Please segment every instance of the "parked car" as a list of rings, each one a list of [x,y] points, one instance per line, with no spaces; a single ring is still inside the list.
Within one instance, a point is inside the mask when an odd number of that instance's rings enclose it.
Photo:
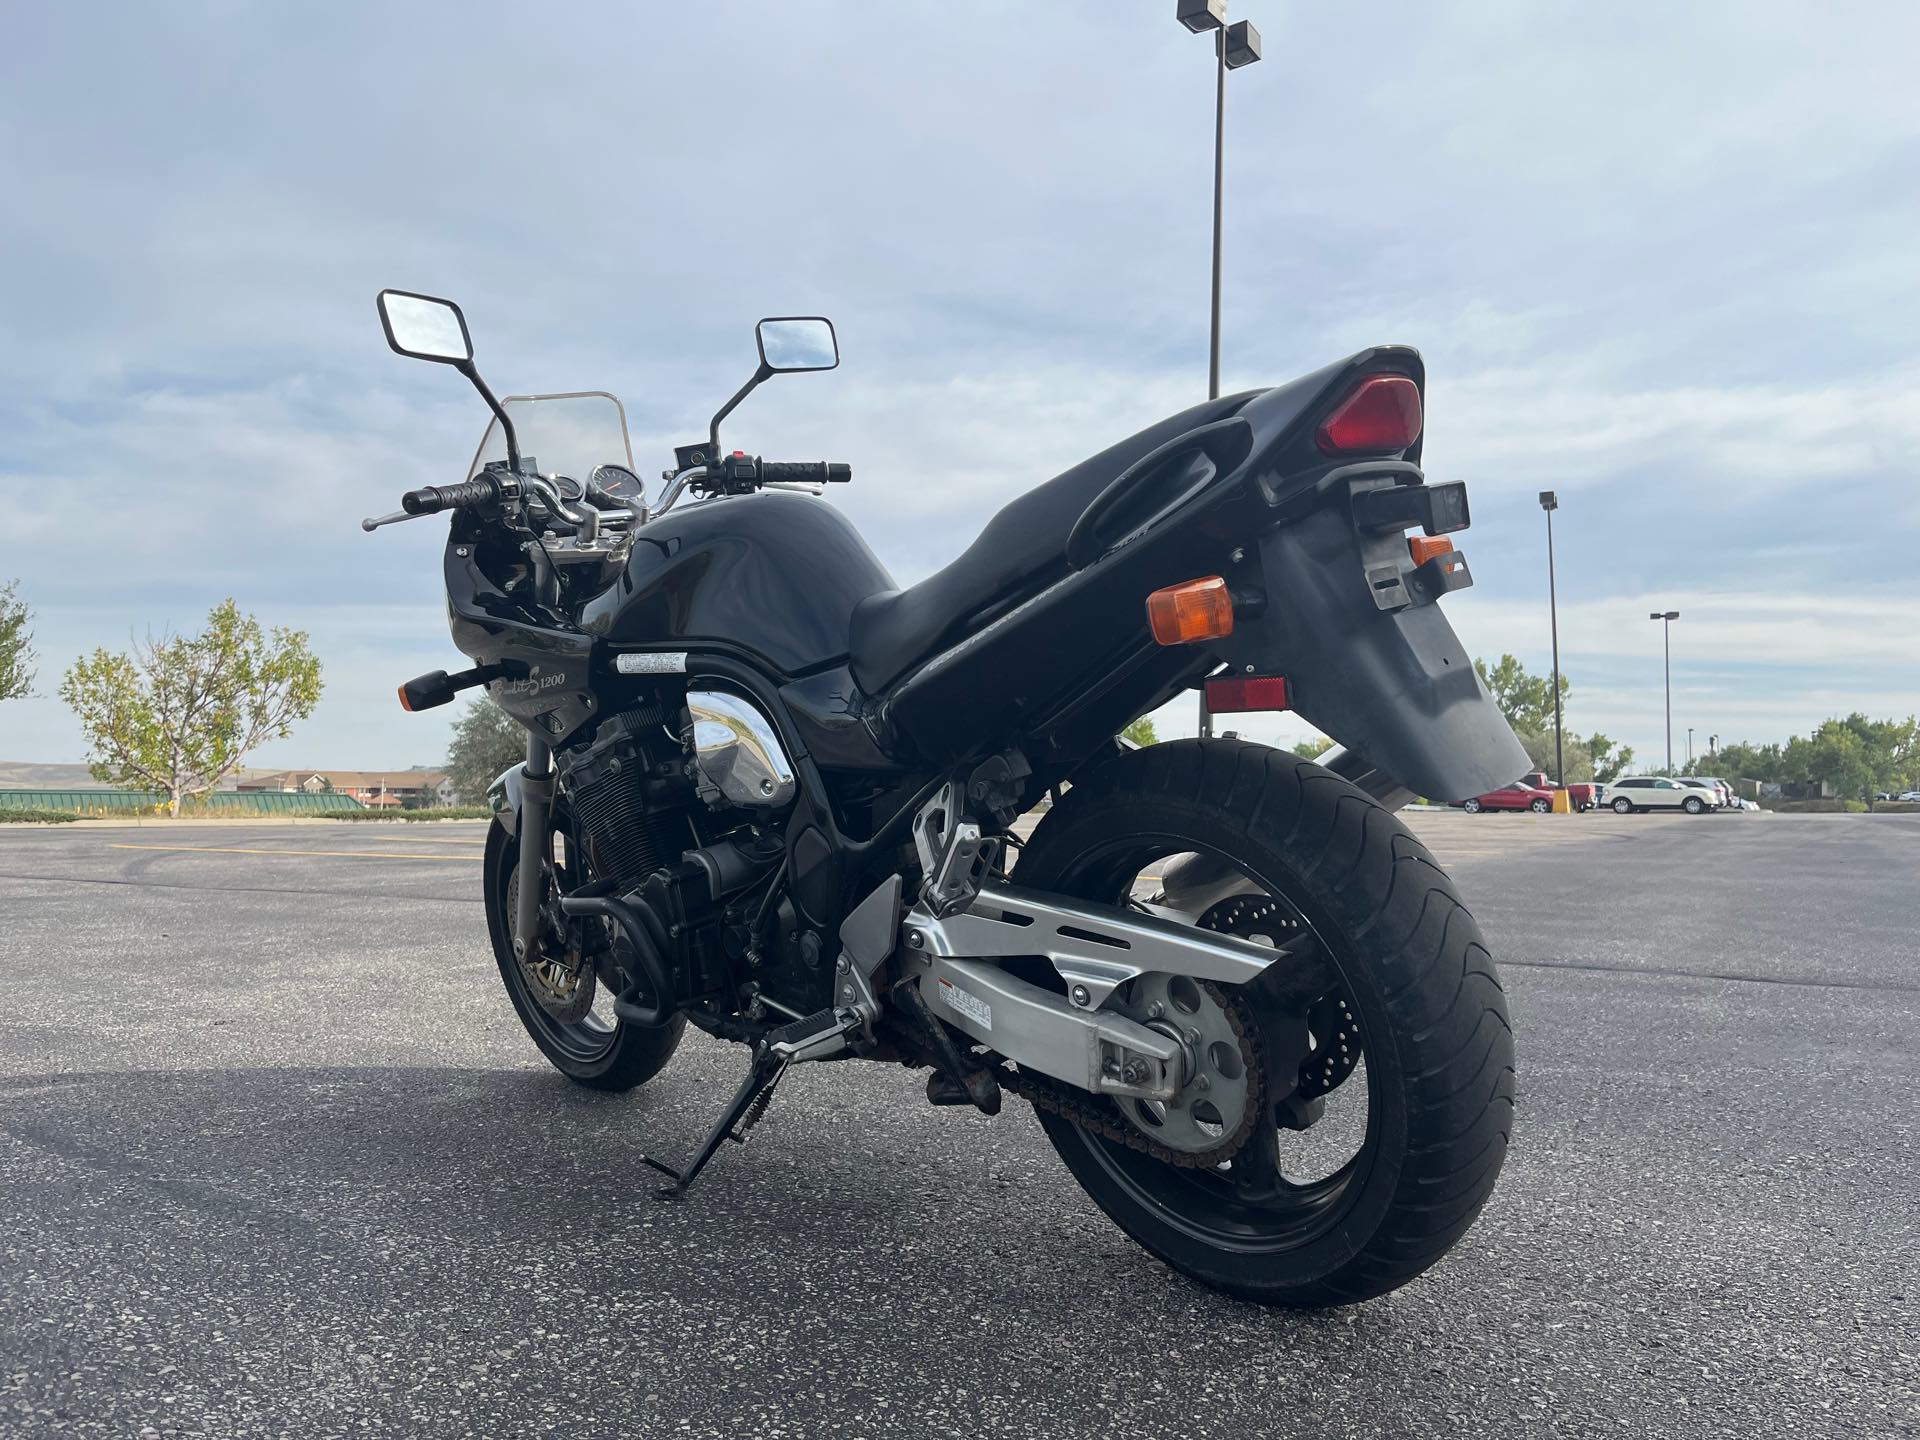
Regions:
[[[1522,776],[1519,783],[1550,792],[1558,788],[1563,788],[1567,791],[1572,808],[1577,812],[1584,812],[1606,803],[1606,793],[1605,786],[1596,782],[1573,782],[1561,787],[1555,785],[1544,772],[1536,771]]]
[[[1719,777],[1681,777],[1691,779],[1700,779],[1717,790],[1722,808],[1739,809],[1735,802],[1736,796],[1730,783]]]
[[[1469,813],[1499,810],[1546,813],[1552,810],[1553,792],[1518,780],[1494,791],[1454,803]]]
[[[1896,798],[1898,802],[1909,803],[1920,803],[1920,790],[1909,790],[1899,794]]]
[[[1661,809],[1678,809],[1690,814],[1701,814],[1717,807],[1714,792],[1704,784],[1696,786],[1680,779],[1664,777],[1640,776],[1611,781],[1611,808],[1619,814]]]

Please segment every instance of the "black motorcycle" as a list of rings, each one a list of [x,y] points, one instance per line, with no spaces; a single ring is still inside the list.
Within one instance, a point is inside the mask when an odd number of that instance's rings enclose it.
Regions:
[[[927,1069],[927,1099],[997,1113],[1008,1090],[1025,1099],[1080,1185],[1136,1241],[1205,1284],[1266,1303],[1328,1306],[1384,1293],[1431,1266],[1466,1230],[1493,1188],[1511,1130],[1514,1052],[1501,985],[1475,922],[1428,851],[1391,813],[1413,793],[1451,801],[1504,785],[1529,766],[1435,602],[1472,581],[1450,539],[1470,518],[1461,484],[1427,484],[1419,467],[1424,366],[1410,348],[1373,348],[1286,385],[1208,401],[1154,425],[1017,498],[956,561],[901,589],[838,510],[814,496],[851,476],[847,464],[777,462],[721,448],[720,423],[772,374],[837,367],[834,327],[818,316],[762,320],[757,369],[647,498],[611,395],[496,398],[476,372],[464,316],[450,301],[387,290],[378,305],[393,350],[460,368],[495,414],[465,482],[410,491],[380,524],[450,511],[444,566],[453,641],[476,665],[407,682],[401,703],[422,710],[478,685],[528,730],[527,758],[494,784],[483,884],[492,944],[512,1005],[540,1050],[578,1084],[623,1092],[661,1072],[689,1024],[750,1049],[747,1076],[684,1168],[647,1158],[679,1197],[726,1140],[743,1140],[791,1064],[860,1058]],[[1292,709],[1342,743],[1326,766],[1232,737],[1134,747],[1115,738],[1136,718],[1193,689],[1219,713]]]

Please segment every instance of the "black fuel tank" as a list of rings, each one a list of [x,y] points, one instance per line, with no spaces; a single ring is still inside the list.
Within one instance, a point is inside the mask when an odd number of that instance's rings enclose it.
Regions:
[[[791,676],[842,658],[847,654],[851,611],[867,595],[894,588],[894,582],[849,521],[830,503],[796,494],[772,491],[713,500],[672,511],[638,530],[625,574],[586,604],[579,619],[583,630],[613,646],[716,645],[750,652],[777,671]]]

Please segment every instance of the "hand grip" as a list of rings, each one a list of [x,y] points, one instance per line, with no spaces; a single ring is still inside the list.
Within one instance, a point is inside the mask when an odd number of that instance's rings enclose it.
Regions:
[[[428,486],[405,493],[401,499],[402,509],[412,515],[432,514],[448,509],[458,509],[491,502],[501,497],[501,486],[498,480],[490,476],[482,476],[472,480],[447,486]]]
[[[759,479],[764,483],[793,483],[808,484],[849,482],[851,478],[851,466],[840,462],[785,462],[763,461],[759,465]]]

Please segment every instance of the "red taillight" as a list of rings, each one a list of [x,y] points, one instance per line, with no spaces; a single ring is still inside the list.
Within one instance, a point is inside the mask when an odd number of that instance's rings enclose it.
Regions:
[[[1283,676],[1244,676],[1210,679],[1205,682],[1205,694],[1209,709],[1216,713],[1263,711],[1283,711],[1290,708],[1287,678]]]
[[[1400,451],[1412,446],[1420,436],[1423,422],[1420,389],[1411,378],[1396,375],[1375,375],[1364,380],[1321,425],[1315,437],[1320,449],[1328,455]]]

